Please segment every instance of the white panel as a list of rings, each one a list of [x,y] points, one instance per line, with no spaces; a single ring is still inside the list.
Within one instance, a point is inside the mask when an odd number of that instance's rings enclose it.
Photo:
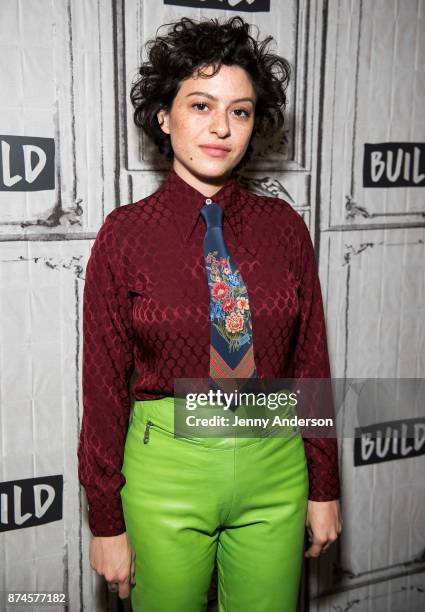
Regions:
[[[326,86],[324,100],[323,162],[329,173],[322,186],[323,200],[331,202],[328,211],[323,217],[323,226],[386,224],[423,225],[423,189],[416,187],[378,188],[363,188],[362,174],[364,143],[399,142],[425,142],[425,120],[423,115],[424,85],[424,18],[422,2],[418,0],[363,0],[356,2],[345,0],[330,0],[329,7],[326,72]]]
[[[309,169],[315,94],[318,74],[321,68],[316,58],[320,55],[320,1],[314,0],[308,3],[303,0],[284,0],[271,3],[270,13],[241,13],[242,18],[259,27],[261,35],[271,34],[277,42],[271,47],[293,65],[293,74],[287,91],[288,97],[284,133],[276,135],[275,141],[262,141],[255,146],[256,155],[249,167],[253,169],[277,170],[283,167],[290,169]],[[127,0],[125,4],[125,71],[123,78],[126,95],[126,131],[128,147],[128,169],[133,170],[167,169],[167,164],[157,152],[155,147],[135,126],[133,120],[133,109],[129,96],[131,84],[137,77],[141,50],[149,38],[153,37],[159,27],[185,16],[197,20],[203,17],[224,19],[235,16],[238,12],[213,9],[206,11],[193,8],[163,5],[135,0]],[[165,34],[167,27],[162,27],[158,33]],[[296,124],[294,118],[295,106],[298,114]],[[147,54],[143,48],[143,60]]]
[[[30,137],[36,136],[55,139],[55,188],[51,190],[15,192],[0,192],[0,233],[4,236],[26,233],[31,234],[71,233],[88,230],[96,232],[106,213],[118,204],[114,178],[116,139],[115,125],[116,113],[116,93],[114,87],[113,24],[111,3],[69,1],[52,3],[48,0],[4,0],[1,7],[2,15],[0,30],[0,69],[2,76],[2,95],[0,103],[0,134]]]
[[[80,397],[80,355],[78,351],[78,335],[81,331],[83,275],[91,243],[60,241],[2,243],[0,269],[0,317],[6,324],[0,328],[1,413],[1,481],[6,481],[60,475],[64,478],[63,519],[34,527],[23,527],[1,533],[1,560],[0,589],[69,590],[75,603],[71,609],[79,609],[80,598],[84,595],[90,603],[90,610],[94,605],[91,593],[92,571],[87,569],[88,526],[79,520],[82,503],[76,473],[76,456],[81,406]],[[83,581],[86,591],[80,592],[81,562],[86,566]]]
[[[354,466],[354,428],[363,425],[410,418],[416,414],[406,394],[405,409],[389,395],[385,404],[375,405],[364,398],[362,379],[388,379],[379,384],[385,389],[401,378],[421,378],[425,361],[425,320],[423,309],[425,294],[425,228],[400,228],[391,230],[324,231],[321,235],[320,271],[325,299],[329,347],[332,359],[334,377],[357,379],[357,383],[350,387],[342,407],[338,406],[337,425],[339,442],[342,489],[343,533],[330,555],[313,564],[311,583],[312,593],[317,595],[317,610],[346,609],[350,601],[357,601],[358,610],[376,612],[400,609],[400,602],[410,602],[408,610],[420,610],[424,600],[421,589],[408,586],[412,584],[424,584],[423,540],[419,535],[425,520],[425,486],[423,478],[425,459],[421,456],[369,465]],[[418,416],[424,414],[422,402]]]
[[[425,356],[425,321],[423,304],[425,299],[425,272],[423,263],[425,258],[425,228],[401,228],[392,230],[377,230],[341,232],[322,232],[321,267],[326,303],[329,341],[333,359],[333,375],[337,377],[422,377]]]

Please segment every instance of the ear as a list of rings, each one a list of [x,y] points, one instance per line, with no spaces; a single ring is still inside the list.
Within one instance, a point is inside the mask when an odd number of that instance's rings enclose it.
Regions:
[[[157,112],[157,116],[158,122],[161,128],[166,134],[170,134],[169,123],[169,114],[167,110],[163,109],[162,109]]]

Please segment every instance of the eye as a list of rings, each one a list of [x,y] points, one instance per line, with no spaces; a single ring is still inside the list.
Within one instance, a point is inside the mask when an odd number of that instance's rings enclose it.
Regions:
[[[249,118],[251,114],[248,110],[244,109],[235,109],[234,111],[238,117],[247,118]],[[239,114],[242,113],[244,114]]]
[[[199,107],[207,107],[207,104],[203,102],[198,102],[200,103],[194,103],[192,106],[192,108],[196,108],[201,111],[204,109],[202,108],[197,108]]]

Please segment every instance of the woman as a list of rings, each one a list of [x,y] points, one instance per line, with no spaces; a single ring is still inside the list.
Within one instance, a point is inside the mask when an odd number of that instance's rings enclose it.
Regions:
[[[179,378],[210,379],[218,361],[227,372],[240,372],[231,361],[235,347],[242,352],[243,378],[329,378],[329,365],[321,294],[312,242],[303,219],[283,200],[254,194],[239,186],[234,172],[248,160],[254,135],[272,133],[282,125],[289,63],[268,51],[269,37],[261,43],[250,35],[250,26],[237,16],[224,23],[213,20],[198,22],[183,18],[149,43],[149,56],[131,90],[136,121],[173,163],[162,187],[144,200],[116,208],[106,218],[95,241],[87,267],[84,295],[83,393],[84,409],[79,452],[79,477],[87,492],[92,539],[90,553],[91,566],[125,597],[131,592],[133,610],[187,612],[204,610],[215,559],[219,568],[219,610],[294,611],[298,595],[305,525],[312,545],[304,555],[315,557],[328,548],[341,531],[336,439],[303,440],[301,436],[235,437],[173,436],[173,382]],[[215,261],[214,252],[202,248],[224,238],[227,256]],[[130,389],[136,401],[129,426],[131,403],[128,384],[134,367],[137,375]],[[235,299],[213,290],[237,287],[241,290]],[[214,208],[219,224],[206,219]],[[233,317],[231,326],[219,328],[226,317]],[[239,342],[230,345],[229,337],[235,332]]]

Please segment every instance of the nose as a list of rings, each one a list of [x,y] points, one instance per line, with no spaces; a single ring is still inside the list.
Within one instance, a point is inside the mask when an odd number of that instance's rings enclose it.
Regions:
[[[210,127],[210,132],[215,133],[221,138],[225,137],[230,135],[230,126],[226,110],[222,112],[218,111],[213,115],[211,120]]]

